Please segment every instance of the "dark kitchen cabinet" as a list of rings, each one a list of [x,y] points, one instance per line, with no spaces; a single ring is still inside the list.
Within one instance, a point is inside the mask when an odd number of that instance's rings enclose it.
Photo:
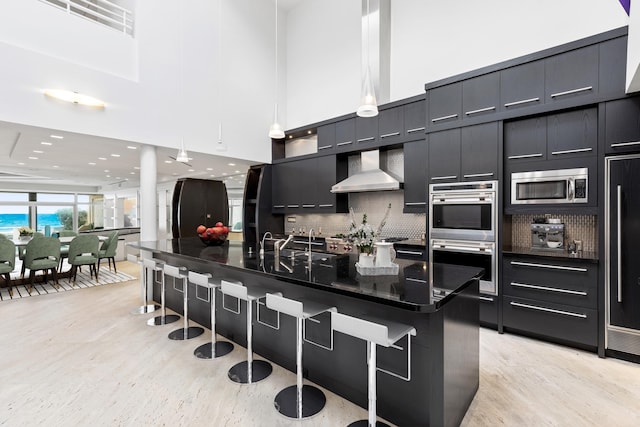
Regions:
[[[460,163],[462,179],[470,181],[489,180],[497,179],[498,175],[498,122],[491,122],[483,124],[465,127],[461,129],[461,154]]]
[[[459,82],[427,90],[427,95],[426,93],[428,105],[428,121],[427,125],[430,126],[459,121],[462,113],[462,83]]]
[[[605,103],[605,130],[604,135],[605,146],[604,150],[606,154],[630,153],[640,151],[640,96],[636,96]]]
[[[599,93],[610,99],[625,97],[626,81],[627,42],[627,37],[619,37],[614,39],[603,42],[599,44]]]
[[[549,57],[545,61],[545,103],[551,104],[579,98],[590,98],[598,93],[599,81],[599,46],[595,44]],[[580,102],[588,102],[584,100]]]
[[[526,119],[505,122],[504,127],[504,154],[508,163],[529,162],[533,160],[546,160],[547,147],[547,121],[546,117],[535,117]]]
[[[283,213],[286,209],[286,202],[287,204],[286,196],[288,192],[286,188],[288,184],[288,180],[286,179],[287,173],[287,167],[288,163],[280,163],[272,165],[272,213]]]
[[[398,242],[394,244],[394,249],[396,252],[396,258],[415,260],[426,261],[428,260],[428,251],[426,248],[426,242],[421,242],[420,245]],[[421,268],[422,273],[418,278],[423,280],[427,283],[428,276],[426,270]],[[415,242],[417,243],[417,239]]]
[[[365,149],[376,146],[378,142],[378,116],[374,117],[356,117],[355,121],[356,125],[356,145],[355,149]]]
[[[544,103],[545,92],[544,71],[544,60],[539,60],[505,69],[500,72],[500,109],[504,111],[512,111],[521,108],[530,107]]]
[[[342,120],[335,123],[335,148],[336,152],[346,152],[355,150],[356,130],[356,121],[354,117],[350,119]]]
[[[335,155],[331,156],[326,156],[315,158],[315,173],[311,176],[315,189],[315,196],[316,212],[321,213],[334,213],[347,212],[348,194],[335,194],[330,191],[332,186],[342,179],[346,178],[346,169],[342,175],[339,170],[340,166]]]
[[[547,158],[551,160],[557,158],[589,156],[597,154],[597,108],[592,108],[570,111],[547,116]]]
[[[426,119],[426,100],[421,100],[419,101],[403,105],[404,125],[404,130],[405,136],[409,138],[424,139]]]
[[[452,182],[458,181],[460,177],[461,134],[460,128],[452,129],[428,134],[428,165],[429,183]]]
[[[336,139],[335,124],[331,123],[323,126],[319,126],[317,130],[317,152],[321,154],[325,154],[333,151],[335,147]]]
[[[484,294],[480,294],[479,298],[480,314],[480,324],[483,326],[492,328],[497,329],[498,321],[498,315],[499,297],[495,295]]]
[[[196,236],[196,230],[198,226],[213,227],[218,221],[228,225],[229,215],[227,190],[224,183],[220,181],[189,178],[184,178],[177,181],[174,187],[172,203],[172,236],[176,238]]]
[[[405,143],[403,148],[404,156],[404,207],[403,212],[408,213],[426,213],[428,185],[428,176],[427,169],[429,148],[427,142],[423,140]]]
[[[316,198],[317,196],[317,190],[316,185],[319,172],[317,169],[317,162],[318,158],[312,158],[304,159],[293,162],[296,173],[290,177],[294,183],[293,199],[288,207],[291,206],[303,213],[311,213],[316,210],[317,206]]]
[[[462,81],[462,108],[464,112],[463,119],[469,119],[497,112],[499,103],[500,83],[500,74],[498,71]]]
[[[397,142],[403,138],[404,134],[404,110],[403,105],[379,111],[378,120],[379,140],[380,144],[385,145]]]
[[[598,268],[596,263],[547,257],[527,257],[503,255],[503,325],[505,329],[532,335],[552,341],[557,341],[580,347],[594,349],[597,345],[597,326],[598,322],[597,299],[597,288]]]

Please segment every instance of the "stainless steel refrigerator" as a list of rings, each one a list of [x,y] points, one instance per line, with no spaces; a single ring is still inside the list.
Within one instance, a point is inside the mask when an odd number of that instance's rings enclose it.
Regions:
[[[606,320],[605,348],[640,356],[640,153],[606,158],[605,164],[605,276]]]

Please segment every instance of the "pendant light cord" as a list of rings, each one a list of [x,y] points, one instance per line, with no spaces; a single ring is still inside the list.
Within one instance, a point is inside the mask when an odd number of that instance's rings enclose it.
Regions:
[[[278,0],[275,0],[275,102],[275,116],[274,118],[277,122],[277,114],[278,94],[279,90],[278,73]]]
[[[367,68],[367,72],[370,72],[369,67],[370,69],[370,0],[367,0],[367,65],[366,63]]]

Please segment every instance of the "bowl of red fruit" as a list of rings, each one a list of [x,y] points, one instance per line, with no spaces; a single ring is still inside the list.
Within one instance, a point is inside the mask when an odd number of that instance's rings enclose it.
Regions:
[[[224,243],[227,239],[229,232],[229,227],[225,226],[222,222],[218,222],[212,227],[207,227],[204,225],[199,225],[196,231],[201,241],[207,245],[211,246],[216,245],[220,245]]]

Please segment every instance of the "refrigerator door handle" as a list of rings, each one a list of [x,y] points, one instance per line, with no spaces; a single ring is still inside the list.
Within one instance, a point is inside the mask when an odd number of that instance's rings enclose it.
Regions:
[[[622,273],[622,266],[621,255],[622,249],[621,240],[622,234],[621,232],[622,228],[621,224],[622,218],[621,210],[622,206],[621,198],[622,194],[622,189],[621,185],[617,185],[617,302],[622,304],[622,281],[621,277]]]

